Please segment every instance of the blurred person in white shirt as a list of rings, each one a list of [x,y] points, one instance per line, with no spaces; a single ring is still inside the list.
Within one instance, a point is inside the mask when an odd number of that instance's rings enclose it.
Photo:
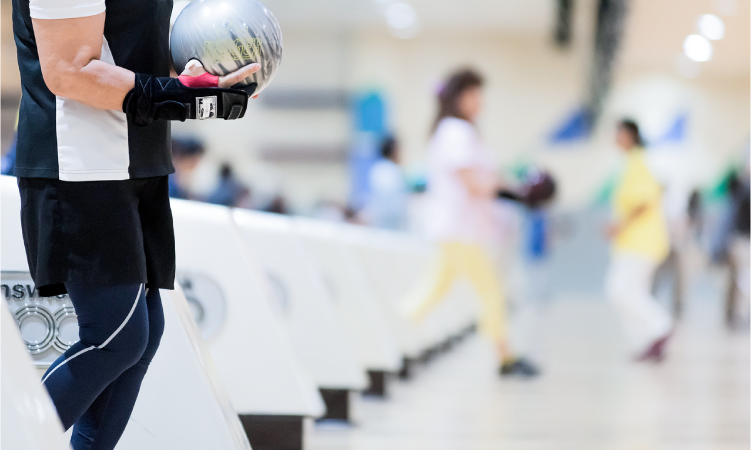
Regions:
[[[479,321],[479,331],[494,342],[497,348],[500,375],[535,376],[538,369],[522,358],[515,357],[509,348],[504,293],[494,262],[488,251],[498,227],[495,218],[495,202],[501,184],[496,173],[493,155],[480,137],[475,124],[482,107],[482,77],[472,70],[461,70],[450,77],[439,95],[439,110],[429,147],[426,217],[426,230],[430,238],[440,243],[440,252],[432,271],[415,290],[405,303],[406,313],[414,320],[420,320],[442,301],[459,278],[466,277],[472,284],[481,302],[481,313]]]
[[[390,136],[384,139],[381,145],[380,158],[371,168],[368,174],[370,190],[366,204],[360,215],[363,221],[372,226],[394,230],[402,230],[406,228],[407,206],[409,195],[409,191],[405,176],[399,164],[399,146],[397,140]]]

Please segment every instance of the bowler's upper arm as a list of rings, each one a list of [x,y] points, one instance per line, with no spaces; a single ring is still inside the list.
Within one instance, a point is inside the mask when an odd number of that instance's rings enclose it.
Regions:
[[[42,73],[48,88],[54,93],[64,92],[68,83],[75,82],[69,78],[94,59],[100,59],[103,39],[105,12],[104,0],[30,0],[30,11]]]

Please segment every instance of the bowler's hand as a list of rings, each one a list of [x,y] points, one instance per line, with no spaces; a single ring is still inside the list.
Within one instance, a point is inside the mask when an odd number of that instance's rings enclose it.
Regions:
[[[244,79],[259,71],[262,67],[257,63],[252,63],[224,76],[220,76],[218,82],[218,87],[223,88],[228,88],[238,83]],[[184,70],[180,75],[195,77],[197,77],[207,72],[206,71],[201,63],[194,59],[187,64]],[[257,98],[258,94],[252,96],[252,98]]]

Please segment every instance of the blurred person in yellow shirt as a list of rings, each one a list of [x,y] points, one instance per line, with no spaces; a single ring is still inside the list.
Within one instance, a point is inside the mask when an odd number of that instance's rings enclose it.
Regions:
[[[669,253],[669,237],[662,206],[662,189],[646,164],[642,142],[637,124],[630,120],[624,120],[619,123],[616,135],[616,143],[626,154],[625,170],[613,196],[614,220],[606,232],[613,242],[611,262],[606,278],[606,292],[621,318],[626,334],[638,361],[661,362],[673,325],[672,317],[653,297],[651,290],[656,269]]]

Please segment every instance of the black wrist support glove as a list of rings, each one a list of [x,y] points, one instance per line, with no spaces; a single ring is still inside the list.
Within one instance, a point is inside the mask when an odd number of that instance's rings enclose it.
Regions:
[[[213,87],[199,88],[190,88],[183,85],[177,78],[163,77],[157,77],[135,73],[135,87],[126,96],[123,103],[123,110],[136,126],[144,126],[156,120],[177,120],[219,118],[227,120],[232,120],[243,117],[248,103],[248,96],[244,90]]]

